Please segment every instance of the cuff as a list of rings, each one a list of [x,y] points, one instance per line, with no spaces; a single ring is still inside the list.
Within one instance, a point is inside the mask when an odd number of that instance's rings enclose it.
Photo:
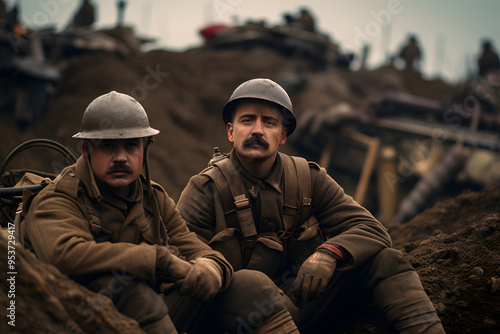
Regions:
[[[339,262],[344,260],[348,257],[348,253],[341,247],[333,244],[322,244],[316,249],[319,250],[326,250],[332,253],[337,258]]]

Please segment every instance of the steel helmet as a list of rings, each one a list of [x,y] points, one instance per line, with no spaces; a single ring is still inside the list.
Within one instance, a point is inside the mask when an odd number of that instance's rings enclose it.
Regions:
[[[100,96],[95,99],[89,104],[84,113],[82,119],[81,131],[74,135],[73,138],[88,139],[122,139],[148,137],[158,134],[159,131],[150,127],[148,117],[144,109],[140,103],[132,97],[128,95],[114,91]]]
[[[296,119],[293,113],[293,109],[291,101],[285,90],[275,82],[269,79],[259,78],[246,81],[236,88],[230,97],[228,102],[224,106],[222,115],[223,119],[226,124],[230,121],[233,110],[237,102],[242,99],[258,99],[272,102],[282,107],[284,125],[288,127],[288,131],[287,136],[291,135],[296,127]]]

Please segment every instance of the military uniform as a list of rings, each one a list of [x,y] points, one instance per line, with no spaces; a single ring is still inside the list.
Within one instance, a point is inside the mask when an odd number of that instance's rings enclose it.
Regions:
[[[168,310],[163,300],[151,287],[159,289],[157,278],[157,255],[159,247],[168,247],[171,252],[170,256],[178,256],[188,261],[201,257],[210,258],[217,263],[224,282],[221,291],[210,304],[209,309],[205,304],[172,292],[166,292],[165,303],[169,305],[170,315],[180,330],[196,331],[196,326],[203,326],[197,329],[202,333],[204,325],[221,326],[225,330],[238,328],[237,315],[244,319],[246,314],[256,310],[251,301],[269,298],[272,293],[279,293],[270,280],[266,283],[267,277],[249,271],[232,279],[232,268],[223,256],[199,240],[194,233],[190,232],[175,206],[174,202],[158,184],[153,183],[153,188],[160,214],[159,226],[154,224],[152,205],[147,195],[146,180],[142,177],[133,185],[127,198],[120,197],[103,184],[98,184],[83,157],[80,157],[76,164],[65,168],[60,175],[34,198],[26,218],[26,245],[32,248],[40,259],[55,266],[61,271],[94,291],[104,293],[112,299],[120,312],[136,319],[143,328],[154,319],[169,319]],[[238,277],[251,277],[265,285],[259,287],[245,286]],[[176,330],[167,321],[147,332],[167,332]],[[234,317],[219,317],[214,312],[230,309]],[[245,309],[236,307],[234,300],[246,300],[250,306]],[[250,290],[253,294],[252,299],[245,297]],[[279,311],[276,307],[267,317]]]
[[[236,270],[240,268],[256,269],[265,272],[294,300],[293,292],[289,289],[303,261],[319,247],[340,249],[342,257],[324,295],[303,305],[299,305],[301,316],[301,331],[315,332],[317,327],[328,326],[332,315],[350,302],[357,302],[365,296],[370,296],[381,282],[399,274],[417,276],[413,268],[400,252],[391,247],[391,240],[385,227],[364,208],[357,203],[317,164],[309,162],[311,194],[309,198],[302,196],[300,190],[295,202],[294,223],[291,229],[286,228],[285,216],[287,209],[294,206],[284,203],[286,188],[293,180],[285,175],[291,160],[289,156],[279,153],[274,166],[266,179],[260,180],[247,173],[239,163],[233,150],[229,156],[245,186],[257,232],[255,240],[249,240],[244,237],[243,227],[228,226],[228,212],[224,211],[223,195],[215,184],[213,174],[218,172],[216,167],[210,167],[190,179],[178,202],[178,208],[190,228],[205,242],[221,252],[230,262]],[[427,312],[435,315],[435,310],[426,303]],[[420,285],[417,290],[424,292]]]

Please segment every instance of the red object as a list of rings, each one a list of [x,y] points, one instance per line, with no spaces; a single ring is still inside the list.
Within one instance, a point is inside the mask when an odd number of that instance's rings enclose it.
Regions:
[[[339,246],[331,244],[323,244],[317,248],[320,249],[326,249],[337,255],[340,259],[340,260],[344,260],[348,255],[344,249]]]
[[[200,30],[200,34],[204,37],[207,42],[211,40],[216,34],[222,31],[225,31],[230,29],[228,26],[224,25],[211,25],[213,26],[209,26]]]

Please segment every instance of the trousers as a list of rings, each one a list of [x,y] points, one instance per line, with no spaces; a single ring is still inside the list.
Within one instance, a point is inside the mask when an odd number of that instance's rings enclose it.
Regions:
[[[110,274],[102,275],[79,281],[92,291],[103,294],[111,299],[119,312],[136,320],[147,333],[205,333],[209,332],[218,333],[251,333],[268,319],[281,312],[290,310],[294,322],[298,323],[299,317],[298,310],[284,293],[274,283],[271,279],[261,272],[250,270],[241,270],[234,273],[232,281],[227,290],[218,294],[211,302],[203,303],[181,294],[176,290],[166,295],[159,294],[154,288],[143,281],[133,279],[124,280],[116,275]]]

